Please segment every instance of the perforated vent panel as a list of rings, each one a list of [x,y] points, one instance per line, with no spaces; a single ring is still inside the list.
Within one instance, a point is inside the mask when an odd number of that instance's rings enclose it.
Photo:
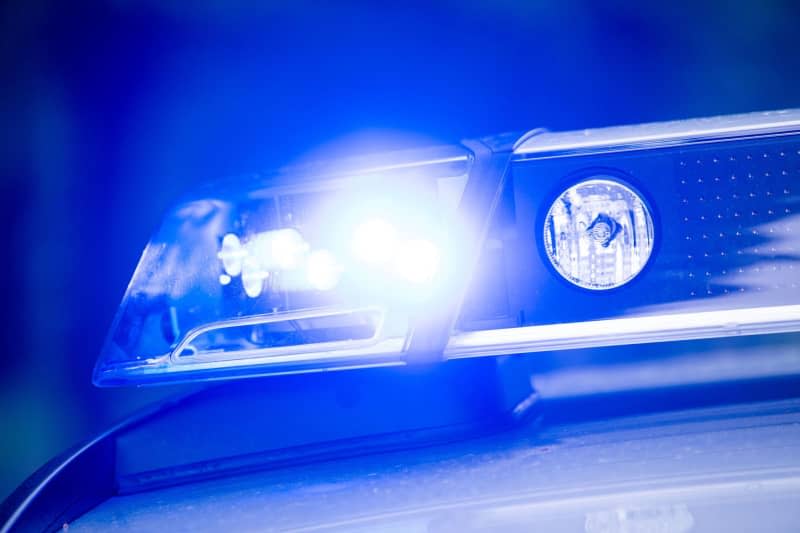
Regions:
[[[757,146],[685,155],[694,157],[681,157],[676,168],[680,201],[682,238],[687,251],[685,256],[687,272],[686,296],[693,297],[753,291],[796,291],[798,287],[798,236],[800,220],[796,214],[800,189],[800,145],[792,143],[775,147]]]

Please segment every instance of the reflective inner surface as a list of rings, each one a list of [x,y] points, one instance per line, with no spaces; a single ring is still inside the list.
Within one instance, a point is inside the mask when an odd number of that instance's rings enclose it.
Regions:
[[[596,176],[572,186],[562,193],[554,202],[545,216],[543,239],[548,258],[559,274],[576,285],[589,289],[600,290],[621,286],[639,273],[648,261],[653,248],[653,220],[642,199],[626,185],[603,176]]]
[[[294,371],[375,364],[395,364],[401,359],[411,317],[431,303],[434,281],[446,264],[458,264],[453,220],[471,163],[467,150],[454,146],[293,167],[271,176],[252,175],[219,181],[199,189],[169,213],[144,252],[114,322],[95,371],[95,384],[110,385],[184,379],[203,379],[206,375],[259,373],[246,366]]]

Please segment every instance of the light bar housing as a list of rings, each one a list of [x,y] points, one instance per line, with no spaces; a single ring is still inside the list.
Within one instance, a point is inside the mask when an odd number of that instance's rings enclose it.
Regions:
[[[97,385],[139,384],[313,371],[585,347],[800,330],[800,111],[794,110],[572,132],[498,136],[447,147],[292,167],[270,176],[253,175],[213,183],[195,192],[171,211],[143,254],[98,361],[94,379]],[[544,241],[548,212],[556,204],[562,217],[583,211],[596,220],[577,220],[571,232],[589,231],[579,253],[569,253],[569,234],[560,261],[595,261],[613,277],[615,258],[625,257],[627,270],[598,291],[569,280],[555,267]],[[620,184],[611,215],[570,205],[575,199],[605,206],[601,197],[560,196],[583,182]],[[621,201],[635,199],[648,220],[627,215]],[[586,268],[560,269],[595,276],[592,262]],[[637,252],[643,235],[651,238],[646,254]],[[641,262],[631,271],[629,257]]]

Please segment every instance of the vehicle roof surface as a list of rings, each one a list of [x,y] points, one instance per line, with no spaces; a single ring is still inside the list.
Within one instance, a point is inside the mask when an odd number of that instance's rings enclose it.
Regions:
[[[111,498],[68,526],[70,531],[221,530],[332,529],[346,531],[444,531],[529,530],[532,526],[548,531],[764,531],[795,530],[800,514],[800,400],[782,400],[547,426],[534,419],[513,432],[450,444],[262,472]]]

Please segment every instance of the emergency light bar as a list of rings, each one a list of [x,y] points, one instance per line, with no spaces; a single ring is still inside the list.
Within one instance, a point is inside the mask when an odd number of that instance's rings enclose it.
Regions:
[[[94,371],[97,386],[211,379],[324,370],[585,347],[795,331],[800,331],[800,110],[785,111],[561,133],[535,131],[523,136],[499,136],[447,147],[296,167],[268,176],[252,175],[210,184],[191,195],[171,211],[143,253]]]

